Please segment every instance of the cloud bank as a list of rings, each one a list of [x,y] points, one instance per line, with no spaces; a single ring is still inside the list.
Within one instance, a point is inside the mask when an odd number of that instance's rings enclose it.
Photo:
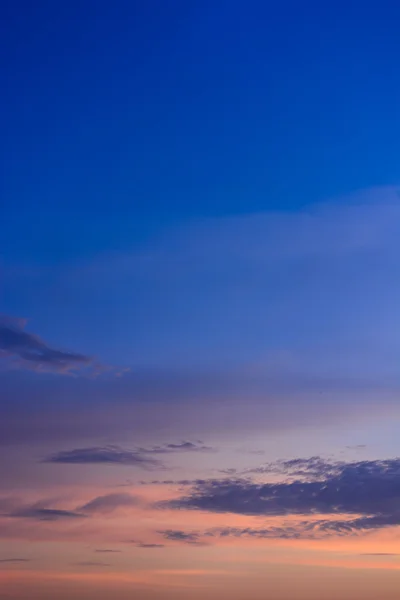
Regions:
[[[260,537],[307,537],[317,534],[347,534],[400,525],[400,459],[365,461],[346,463],[325,461],[316,456],[310,459],[296,459],[272,465],[269,470],[271,474],[279,472],[289,475],[289,480],[276,483],[260,483],[247,479],[211,479],[193,486],[186,495],[160,505],[169,508],[267,517],[304,516],[313,517],[312,520],[300,521],[297,527],[267,529],[251,534],[245,529],[241,535],[254,535]],[[329,518],[315,519],[316,515],[329,516]],[[234,535],[229,530],[225,535]],[[266,473],[268,466],[261,472]],[[346,515],[355,515],[351,519]]]

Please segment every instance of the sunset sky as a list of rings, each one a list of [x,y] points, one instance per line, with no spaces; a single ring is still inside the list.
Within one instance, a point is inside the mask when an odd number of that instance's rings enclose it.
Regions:
[[[398,600],[400,586],[400,76],[400,5],[394,1],[311,2],[255,0],[91,0],[51,1],[5,0],[1,13],[1,81],[0,392],[0,600],[351,600]]]

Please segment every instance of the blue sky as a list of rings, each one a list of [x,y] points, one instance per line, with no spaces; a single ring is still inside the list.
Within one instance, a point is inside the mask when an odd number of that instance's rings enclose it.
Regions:
[[[359,3],[335,4],[285,2],[275,6],[265,2],[188,2],[94,2],[76,3],[27,2],[7,3],[2,35],[5,48],[2,78],[5,89],[3,96],[5,173],[3,188],[7,198],[7,252],[58,262],[104,249],[121,249],[166,223],[212,215],[246,213],[275,208],[287,210],[364,187],[398,182],[397,147],[399,135],[397,58],[400,44],[397,31],[398,8],[395,2],[372,3],[361,10]]]
[[[158,2],[90,2],[61,5],[47,2],[9,4],[4,24],[5,62],[2,75],[6,91],[2,99],[5,121],[3,196],[3,261],[12,269],[14,264],[53,267],[100,260],[107,254],[130,254],[152,246],[154,240],[199,219],[259,213],[271,210],[296,211],[315,202],[340,197],[358,189],[398,183],[397,144],[400,122],[397,114],[400,86],[397,75],[398,37],[395,2],[360,8],[357,3],[333,7],[310,3],[306,6],[291,2],[275,6],[262,2],[220,2],[216,3]],[[4,294],[5,311],[29,312],[29,301],[23,290],[5,289]],[[96,301],[98,316],[114,309],[98,294]],[[45,319],[50,314],[45,297],[39,297]]]
[[[277,600],[317,600],[327,585],[333,600],[375,600],[384,570],[393,569],[384,600],[395,599],[399,582],[394,561],[400,517],[392,508],[400,499],[398,446],[400,214],[398,28],[400,9],[396,2],[350,3],[235,1],[85,1],[79,2],[6,2],[0,32],[3,50],[0,68],[2,116],[0,343],[0,523],[0,587],[7,575],[7,592],[22,600],[62,580],[67,598],[69,581],[81,586],[84,578],[95,598],[102,591],[101,563],[90,554],[96,548],[111,555],[110,595],[123,600],[134,591],[154,600],[163,585],[166,599],[188,591],[200,598],[205,584],[218,599],[225,576],[231,600],[263,598],[266,568],[284,567],[273,584]],[[354,588],[372,565],[375,573],[356,599]],[[334,587],[323,567],[342,569]],[[372,502],[360,498],[360,489],[378,490]],[[237,564],[238,586],[231,586]],[[302,477],[300,492],[292,477]]]

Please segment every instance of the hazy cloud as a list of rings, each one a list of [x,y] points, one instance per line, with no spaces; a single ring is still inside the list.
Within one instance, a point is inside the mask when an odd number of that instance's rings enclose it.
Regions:
[[[135,496],[128,494],[119,494],[110,494],[97,497],[82,506],[80,510],[90,513],[110,513],[122,507],[137,506],[142,503],[141,499]]]
[[[76,512],[67,510],[43,508],[35,506],[18,509],[5,516],[16,518],[23,518],[32,519],[40,521],[54,521],[68,519],[77,519],[84,518],[86,515]]]
[[[24,558],[15,558],[14,557],[10,558],[0,559],[0,563],[24,563],[32,561],[30,560],[32,559]]]
[[[380,552],[382,553],[376,552],[378,553],[362,553],[358,554],[361,556],[365,556],[380,557],[378,556],[387,557],[399,557],[400,555],[400,554],[396,553],[390,553]]]

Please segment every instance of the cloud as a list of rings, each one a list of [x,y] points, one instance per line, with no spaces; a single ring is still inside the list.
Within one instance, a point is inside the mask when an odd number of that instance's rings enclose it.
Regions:
[[[32,519],[40,521],[52,521],[76,519],[84,518],[86,515],[76,512],[67,510],[43,508],[36,506],[32,506],[19,509],[16,510],[6,515],[6,516],[14,518],[23,518]]]
[[[44,372],[49,371],[64,374],[87,367],[92,363],[92,358],[83,354],[63,351],[53,348],[47,344],[37,336],[24,331],[25,322],[20,319],[3,318],[0,318],[0,358],[11,360],[11,365],[15,367],[22,368]]]
[[[165,546],[164,544],[152,543],[139,543],[135,545],[139,548],[147,549],[151,549],[164,548]]]
[[[119,494],[115,493],[97,497],[92,500],[81,507],[80,510],[89,513],[97,513],[104,514],[112,512],[122,507],[138,506],[142,504],[142,500],[138,497],[127,494]]]
[[[124,507],[138,506],[143,503],[141,499],[128,493],[120,494],[116,493],[96,497],[83,505],[78,507],[74,510],[67,510],[55,508],[50,508],[46,506],[46,501],[29,506],[19,505],[13,507],[11,502],[4,503],[5,511],[0,516],[12,518],[25,519],[31,519],[39,521],[54,521],[80,519],[89,517],[98,514],[107,514]]]
[[[144,453],[160,454],[164,454],[180,452],[215,452],[216,449],[205,445],[202,441],[193,442],[187,441],[183,441],[176,443],[170,443],[160,446],[155,446],[151,448],[141,448],[140,451]]]
[[[0,563],[23,563],[30,562],[31,559],[25,558],[15,558],[14,557],[10,558],[0,559]]]
[[[107,446],[100,446],[85,448],[74,449],[69,451],[62,451],[45,458],[43,462],[66,464],[100,464],[117,465],[138,466],[143,468],[158,467],[162,466],[158,460],[144,456],[144,452],[139,449],[128,450],[115,445],[109,445]]]
[[[184,486],[201,485],[206,483],[207,479],[194,479],[188,480],[190,479],[174,480],[170,479],[168,480],[160,480],[140,481],[140,485],[173,485]],[[125,483],[121,485],[126,485]]]
[[[312,539],[317,536],[312,531],[312,526],[304,522],[299,522],[289,525],[280,527],[278,526],[274,526],[267,528],[258,529],[252,528],[237,528],[233,527],[215,528],[208,530],[198,535],[203,535],[204,537],[221,538],[233,537],[237,538],[241,538],[245,537],[253,539],[284,539],[293,540],[305,538]]]
[[[359,531],[366,531],[400,524],[400,458],[384,460],[353,462],[349,463],[325,461],[317,456],[309,459],[297,459],[276,463],[276,471],[271,464],[270,473],[280,472],[290,476],[288,480],[276,483],[260,483],[247,479],[210,479],[204,483],[193,486],[188,495],[158,505],[170,508],[273,517],[293,515],[313,516],[314,520],[302,521],[294,530],[283,528],[263,531],[264,535],[281,537],[302,535],[307,537],[316,533],[345,535]],[[329,515],[330,519],[315,519],[316,515]],[[354,515],[354,518],[344,518],[343,515]],[[293,474],[300,478],[293,480]]]
[[[198,533],[191,532],[191,533],[180,530],[161,530],[157,532],[165,537],[165,539],[172,541],[178,541],[183,542],[189,544],[193,544],[198,545],[200,536]]]
[[[95,549],[94,552],[97,553],[120,553],[123,551],[116,549]]]
[[[65,464],[111,464],[134,466],[145,468],[156,467],[164,467],[160,461],[148,456],[153,454],[157,455],[185,452],[212,452],[214,449],[205,445],[201,442],[193,442],[185,441],[146,448],[140,447],[136,447],[132,449],[125,449],[117,445],[99,446],[62,451],[45,458],[43,462]]]
[[[252,474],[273,474],[284,475],[291,478],[296,477],[296,478],[317,479],[325,478],[329,475],[336,474],[347,465],[344,461],[328,461],[318,456],[314,456],[306,459],[300,458],[285,460],[279,460],[272,463],[267,463],[258,467],[245,469],[242,473],[243,475]],[[234,469],[233,472],[238,474],[238,470]],[[224,473],[229,474],[229,468]]]

